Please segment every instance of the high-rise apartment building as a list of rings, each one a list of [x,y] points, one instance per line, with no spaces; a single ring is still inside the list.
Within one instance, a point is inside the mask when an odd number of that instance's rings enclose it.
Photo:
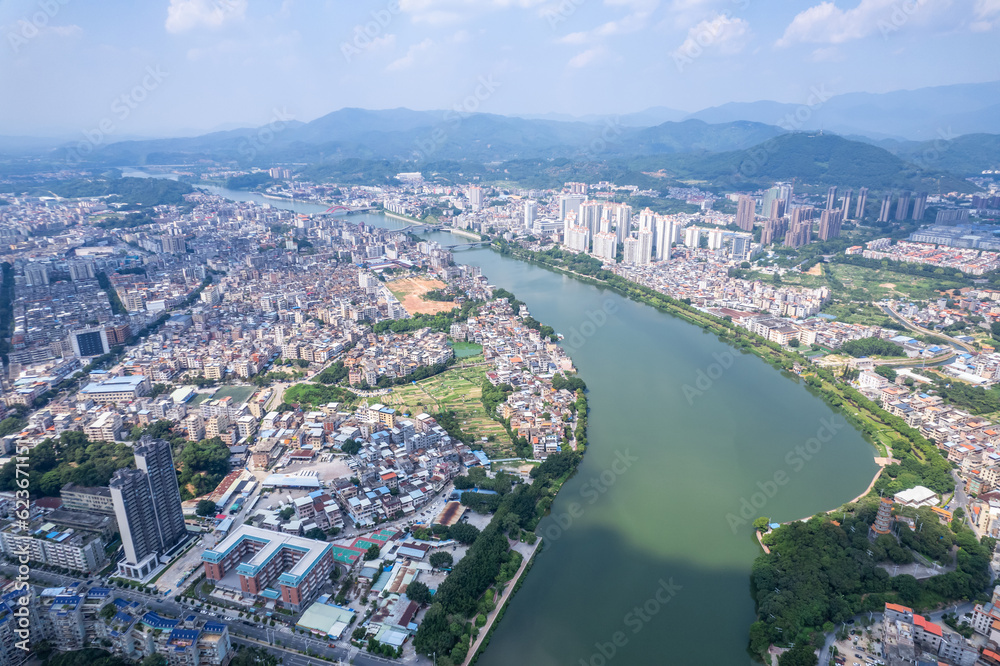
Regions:
[[[561,195],[559,198],[559,219],[564,222],[570,212],[578,216],[581,204],[587,199],[581,194],[579,195]]]
[[[108,353],[110,350],[107,334],[104,328],[97,327],[75,331],[71,332],[69,337],[74,354],[78,357],[84,357],[99,356]]]
[[[797,220],[793,218],[785,237],[785,245],[790,247],[797,248],[807,244],[811,241],[811,235],[812,223],[811,219],[799,219]]]
[[[566,232],[565,244],[568,249],[580,252],[588,252],[590,241],[590,235],[589,231],[585,226],[577,225],[572,225]]]
[[[708,250],[718,250],[722,248],[723,244],[724,231],[721,229],[710,229],[707,234],[708,246]]]
[[[172,549],[187,535],[176,474],[169,442],[144,436],[134,448],[136,469],[123,469],[116,471],[109,484],[118,524],[125,552],[125,559],[119,563],[119,575],[136,580],[145,580],[158,568],[160,556]]]
[[[756,203],[754,198],[746,195],[740,195],[738,201],[736,218],[735,222],[738,227],[745,231],[752,231],[755,219],[755,215]]]
[[[854,217],[858,220],[864,219],[865,214],[865,209],[867,204],[868,188],[862,187],[859,191]]]
[[[770,215],[775,202],[780,200],[781,189],[778,187],[772,187],[765,192],[762,198],[761,214],[766,217]]]
[[[843,214],[842,209],[833,210],[833,209],[822,210],[819,227],[819,238],[824,241],[840,236]]]
[[[537,217],[537,209],[538,207],[536,201],[529,200],[524,203],[524,225],[525,229],[531,229],[534,222]]]
[[[897,204],[895,218],[898,221],[902,221],[907,219],[909,210],[909,206],[911,198],[911,192],[905,191],[900,195]]]
[[[922,221],[925,215],[928,192],[920,192],[914,199],[914,203],[912,213],[912,220],[917,221]]]
[[[186,252],[186,242],[184,237],[179,235],[163,235],[161,238],[161,248],[164,253],[175,254],[182,254]]]
[[[766,247],[783,238],[787,231],[788,222],[787,218],[782,217],[780,218],[771,218],[766,221],[762,230],[761,239],[761,244]]]
[[[610,263],[615,261],[617,252],[617,236],[612,232],[602,232],[594,235],[593,248],[593,254],[604,261]]]
[[[472,210],[475,211],[482,209],[484,202],[484,195],[481,187],[473,185],[468,188],[467,194]]]
[[[844,194],[842,200],[842,204],[840,209],[842,213],[842,219],[847,219],[850,215],[850,207],[853,194],[853,189],[847,189]]]
[[[25,266],[24,271],[25,279],[28,286],[41,286],[49,284],[49,274],[47,266],[36,263],[30,263]]]
[[[878,220],[879,223],[885,223],[890,221],[892,206],[892,193],[886,193],[883,198],[880,209]]]
[[[670,219],[665,216],[656,216],[654,227],[654,244],[656,248],[656,261],[664,261],[670,259],[670,249],[673,238],[675,226]]]
[[[770,209],[764,211],[768,218],[769,219],[780,218],[785,215],[786,205],[786,201],[781,199],[776,199],[771,202]]]
[[[577,220],[577,224],[587,228],[590,238],[600,231],[600,222],[602,218],[603,208],[601,202],[593,201],[587,201],[581,204]]]
[[[832,210],[835,206],[838,189],[837,186],[831,186],[828,190],[825,209],[828,210]]]
[[[684,231],[684,245],[689,248],[697,249],[700,245],[701,229],[695,226],[689,226]]]
[[[637,263],[641,265],[645,265],[650,263],[652,259],[653,239],[653,231],[648,229],[639,231],[637,235],[638,247]]]

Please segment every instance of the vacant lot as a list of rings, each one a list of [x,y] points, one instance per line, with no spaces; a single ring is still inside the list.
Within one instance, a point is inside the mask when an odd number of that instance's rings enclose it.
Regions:
[[[420,297],[428,292],[446,287],[445,283],[435,279],[419,277],[411,277],[387,282],[386,286],[401,303],[409,314],[432,314],[449,311],[458,305],[451,301],[441,301],[425,300]]]
[[[432,414],[448,410],[453,410],[463,431],[477,438],[493,437],[494,441],[482,443],[485,452],[491,457],[509,457],[513,452],[513,446],[503,426],[487,415],[481,401],[481,388],[485,375],[485,367],[470,368],[452,368],[436,376],[417,383],[393,388],[391,393],[380,398],[381,402],[405,413],[414,414],[425,412]]]

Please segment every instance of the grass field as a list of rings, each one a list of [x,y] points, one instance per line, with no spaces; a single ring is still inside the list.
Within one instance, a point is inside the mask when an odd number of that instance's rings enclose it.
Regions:
[[[237,404],[241,404],[250,398],[256,389],[252,386],[227,386],[222,388],[213,395],[213,399],[220,399],[224,397],[231,396]]]
[[[907,298],[917,300],[937,299],[941,297],[940,291],[966,286],[960,282],[945,278],[930,278],[899,273],[886,269],[875,269],[844,264],[820,264],[823,275],[789,273],[782,277],[782,283],[807,287],[829,286],[834,289],[835,297],[841,300],[876,301],[886,297]],[[760,279],[768,280],[769,276],[760,276]]]
[[[887,298],[927,301],[942,298],[940,291],[961,288],[964,284],[947,278],[936,279],[899,273],[886,269],[876,269],[845,264],[826,263],[816,265],[823,270],[820,275],[813,271],[807,274],[791,273],[782,276],[781,284],[812,288],[824,286],[830,287],[833,293],[833,301],[824,308],[823,312],[837,316],[838,320],[848,323],[885,326],[889,318],[871,302]],[[755,274],[755,278],[768,282],[772,281],[771,275]]]
[[[424,411],[431,414],[447,410],[454,410],[463,431],[478,438],[493,436],[494,441],[483,443],[484,451],[491,457],[511,457],[514,453],[513,445],[503,426],[487,415],[481,401],[481,387],[485,377],[486,367],[452,368],[436,376],[417,383],[393,388],[392,393],[382,397],[381,402],[405,413],[415,414]]]
[[[482,345],[468,342],[452,341],[451,344],[454,350],[455,356],[458,359],[464,359],[482,354],[483,349]]]

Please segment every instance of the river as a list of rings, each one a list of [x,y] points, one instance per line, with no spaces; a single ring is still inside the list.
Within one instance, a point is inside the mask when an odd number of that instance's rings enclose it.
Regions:
[[[512,601],[479,665],[488,666],[604,665],[728,665],[753,663],[745,649],[754,613],[748,585],[751,564],[760,551],[749,524],[758,515],[780,523],[832,509],[864,492],[875,473],[874,448],[795,378],[784,376],[755,356],[739,353],[699,328],[608,291],[484,249],[457,252],[456,262],[480,266],[492,283],[510,290],[528,305],[533,316],[566,336],[564,342],[589,390],[589,448],[576,476],[567,482],[538,530],[548,543]],[[397,229],[406,225],[371,214],[348,218]],[[220,194],[244,199],[256,196],[215,190]],[[436,240],[453,240],[449,234],[433,233]]]

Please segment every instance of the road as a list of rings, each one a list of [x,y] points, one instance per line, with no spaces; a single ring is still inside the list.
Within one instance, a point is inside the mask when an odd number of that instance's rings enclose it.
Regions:
[[[972,353],[976,353],[975,348],[969,344],[958,340],[941,332],[933,331],[917,325],[898,314],[892,307],[879,303],[879,307],[887,314],[911,330],[925,335],[929,335],[942,338],[955,345]]]
[[[190,605],[133,590],[113,588],[113,596],[144,604],[148,609],[166,616],[179,618],[194,614],[206,620],[224,621],[228,624],[234,645],[257,645],[282,658],[286,665],[296,666],[319,665],[325,663],[318,659],[311,659],[303,654],[308,650],[331,659],[366,666],[399,662],[368,654],[349,647],[330,647],[327,642],[303,635],[290,633],[289,629],[263,627],[250,621],[229,617],[214,617]],[[31,579],[51,586],[65,586],[83,580],[59,574],[36,570],[31,572]],[[16,567],[0,564],[0,570],[12,575],[16,574]],[[280,641],[281,646],[273,645],[273,641]],[[419,660],[415,663],[426,663],[426,660]]]

